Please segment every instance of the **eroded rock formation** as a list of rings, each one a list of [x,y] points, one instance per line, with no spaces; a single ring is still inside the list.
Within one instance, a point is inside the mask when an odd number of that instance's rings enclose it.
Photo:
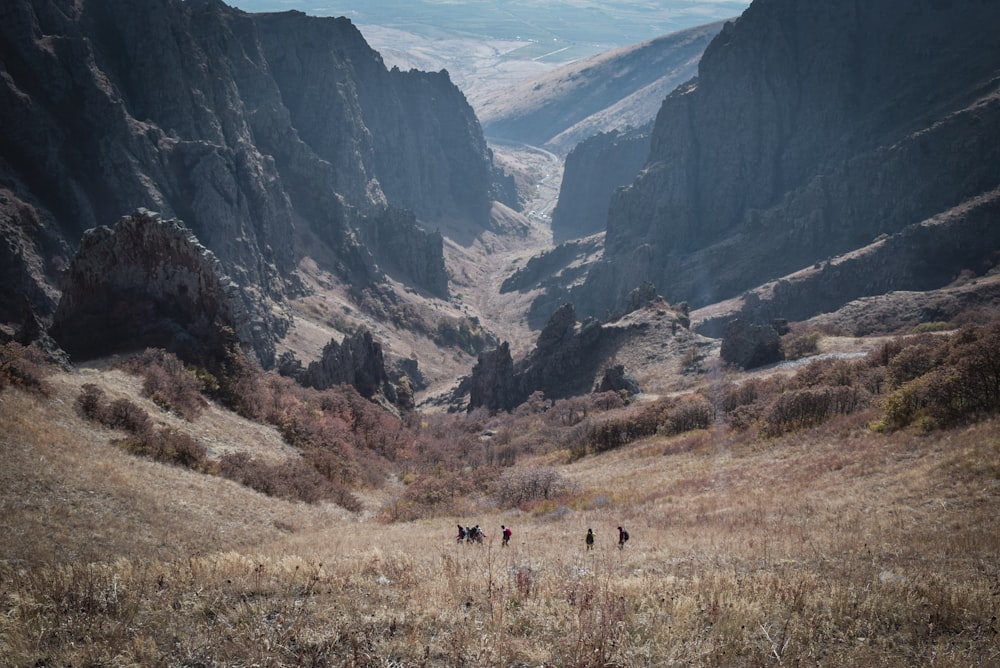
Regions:
[[[65,275],[64,290],[49,334],[75,359],[155,347],[174,352],[187,361],[214,370],[225,357],[226,346],[241,340],[268,346],[268,338],[256,335],[240,296],[240,287],[225,275],[221,264],[179,220],[166,220],[153,213],[141,209],[110,227],[100,226],[85,233]]]

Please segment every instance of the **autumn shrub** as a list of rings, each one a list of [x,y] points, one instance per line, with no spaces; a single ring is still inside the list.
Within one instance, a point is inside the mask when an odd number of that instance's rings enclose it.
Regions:
[[[711,425],[714,419],[714,410],[710,402],[699,394],[679,400],[677,405],[669,410],[665,419],[658,427],[659,433],[670,434],[677,434],[698,429],[706,429]]]
[[[202,443],[190,435],[172,428],[163,428],[156,430],[147,429],[115,442],[133,455],[148,457],[156,461],[206,473],[214,471],[214,466],[208,456],[207,450]]]
[[[215,387],[215,379],[210,377],[206,372],[188,368],[175,354],[159,349],[147,349],[142,353],[127,360],[121,367],[125,370],[143,378],[143,395],[149,398],[160,407],[173,412],[190,421],[195,420],[209,404],[202,393],[203,389]]]
[[[384,522],[397,522],[410,521],[441,514],[451,513],[453,509],[452,504],[468,491],[462,483],[461,476],[454,473],[443,473],[439,475],[421,475],[412,480],[399,495],[380,509],[378,518]]]
[[[17,387],[26,391],[45,396],[49,394],[50,390],[44,379],[52,372],[52,367],[47,361],[43,353],[33,346],[24,346],[16,342],[0,343],[0,391],[10,386]]]
[[[407,476],[408,483],[402,493],[381,507],[378,518],[385,522],[395,522],[410,521],[426,517],[445,514],[455,514],[466,497],[488,487],[489,481],[497,475],[497,469],[489,467],[453,469],[441,467],[435,471]]]
[[[802,332],[791,332],[781,338],[781,346],[785,359],[794,360],[818,353],[818,345],[823,336],[821,332],[814,330]]]
[[[860,388],[848,386],[822,386],[792,390],[777,397],[760,415],[762,433],[767,436],[774,436],[818,425],[835,415],[844,415],[852,413],[868,405],[867,395]]]
[[[879,429],[899,429],[916,424],[923,430],[957,424],[982,414],[992,414],[1000,410],[1000,324],[993,323],[986,326],[966,325],[952,337],[942,338],[933,349],[924,344],[915,344],[902,349],[889,363],[886,374],[892,377],[893,390],[882,403],[883,418],[873,426]]]
[[[570,491],[573,483],[558,471],[550,467],[541,466],[510,469],[504,470],[495,482],[492,489],[493,496],[501,507],[506,508],[518,507],[524,504],[541,499],[547,499],[564,494]]]
[[[953,328],[951,324],[945,321],[933,321],[929,322],[923,322],[916,325],[910,330],[910,334],[916,334],[947,331]]]
[[[108,428],[123,430],[132,434],[142,434],[152,430],[152,422],[147,412],[129,399],[121,398],[108,402],[106,398],[106,393],[98,386],[89,383],[83,385],[80,392],[75,401],[75,405],[79,413],[87,419],[98,423]]]
[[[653,435],[651,433],[642,431],[636,421],[626,418],[616,418],[594,423],[587,432],[585,442],[587,451],[594,453],[606,452],[626,445],[643,436]]]
[[[255,357],[247,353],[237,346],[228,348],[225,358],[216,374],[214,396],[224,405],[240,415],[252,420],[269,421],[267,411],[270,402],[273,398],[267,377]]]
[[[713,394],[717,411],[723,414],[728,414],[743,406],[751,405],[781,392],[783,387],[783,380],[779,377],[760,378],[752,377],[740,382],[730,382],[714,388]]]
[[[901,349],[889,362],[886,366],[886,380],[890,387],[897,388],[923,375],[943,362],[942,354],[946,352],[947,342],[943,340],[929,340],[916,342]]]
[[[273,465],[242,452],[224,454],[219,460],[218,469],[220,475],[264,494],[278,498],[309,503],[317,503],[323,500],[333,500],[346,498],[340,489],[306,462],[299,459],[290,459]],[[360,504],[354,499],[348,502],[357,508]]]

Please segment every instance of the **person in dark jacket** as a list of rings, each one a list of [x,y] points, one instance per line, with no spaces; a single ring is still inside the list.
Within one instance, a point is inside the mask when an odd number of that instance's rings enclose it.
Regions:
[[[622,526],[618,526],[619,537],[618,546],[619,549],[623,549],[626,543],[629,539],[629,534]]]

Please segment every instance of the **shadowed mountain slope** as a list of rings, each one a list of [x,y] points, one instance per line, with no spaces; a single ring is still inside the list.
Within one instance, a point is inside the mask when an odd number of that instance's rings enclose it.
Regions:
[[[1000,185],[1000,46],[991,30],[1000,20],[997,2],[910,2],[904,11],[888,0],[860,4],[843,0],[821,4],[774,0],[757,0],[736,23],[727,24],[702,56],[698,79],[676,90],[664,102],[655,123],[649,160],[634,183],[616,194],[609,211],[604,259],[590,270],[584,285],[569,289],[550,289],[546,304],[572,300],[583,317],[620,308],[631,289],[651,281],[668,300],[702,306],[861,247],[883,234],[906,247],[907,272],[855,268],[834,283],[815,283],[822,294],[796,296],[796,303],[829,310],[860,296],[902,289],[927,289],[944,284],[965,268],[978,272],[987,269],[998,246],[994,235],[982,236],[981,207],[963,207]],[[949,225],[920,224],[948,211]],[[811,309],[797,306],[795,317],[809,317]],[[885,255],[867,254],[876,263]]]
[[[20,317],[19,293],[27,294],[43,319],[54,313],[59,290],[57,277],[87,229],[111,223],[141,207],[181,220],[221,262],[259,335],[255,348],[264,364],[273,362],[273,342],[288,326],[280,305],[303,288],[293,274],[304,253],[324,257],[330,272],[358,289],[384,281],[386,274],[433,295],[447,296],[441,236],[424,230],[440,226],[479,231],[489,228],[491,199],[505,197],[473,110],[444,73],[389,71],[348,19],[314,19],[298,12],[252,16],[214,0],[155,0],[139,5],[121,0],[13,0],[0,9],[0,191],[5,286],[12,287],[0,301],[0,321],[11,322]]]

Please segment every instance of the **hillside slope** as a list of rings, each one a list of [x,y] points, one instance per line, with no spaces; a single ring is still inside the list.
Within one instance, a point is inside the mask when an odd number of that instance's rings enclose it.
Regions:
[[[698,61],[709,42],[723,28],[721,21],[671,34],[638,44],[610,51],[575,62],[501,91],[479,104],[477,112],[486,134],[492,138],[542,146],[563,155],[580,141],[594,134],[644,125],[653,119],[665,96],[696,73]]]
[[[14,665],[104,663],[158,664],[208,661],[343,665],[344,656],[445,666],[465,662],[579,663],[592,658],[652,667],[670,659],[697,664],[708,650],[736,666],[782,661],[863,667],[878,662],[956,666],[995,663],[997,504],[1000,493],[996,419],[929,434],[876,434],[864,427],[871,414],[841,416],[825,426],[777,438],[745,438],[722,426],[679,435],[657,435],[568,462],[568,450],[525,453],[496,477],[488,495],[478,491],[442,512],[431,499],[445,498],[419,477],[371,496],[366,510],[414,511],[412,490],[427,490],[423,519],[381,523],[325,505],[280,502],[216,478],[136,458],[109,442],[118,434],[86,424],[71,407],[84,382],[142,403],[159,421],[197,433],[213,450],[244,449],[276,459],[291,456],[272,432],[213,407],[189,425],[138,397],[137,380],[99,365],[49,377],[49,399],[8,387],[0,395],[0,490],[0,574],[7,585],[1,594],[0,653]],[[581,404],[491,423],[486,438],[545,438],[565,430]],[[558,494],[534,496],[503,510],[501,490],[525,491],[542,476],[560,485]],[[486,545],[455,545],[455,521],[486,528]],[[616,526],[626,526],[632,536],[623,550],[615,549]],[[497,537],[501,523],[514,529],[510,546],[500,547]],[[455,647],[476,633],[485,640],[459,652]],[[583,547],[588,526],[598,536],[593,551]],[[651,615],[671,622],[651,626]]]

